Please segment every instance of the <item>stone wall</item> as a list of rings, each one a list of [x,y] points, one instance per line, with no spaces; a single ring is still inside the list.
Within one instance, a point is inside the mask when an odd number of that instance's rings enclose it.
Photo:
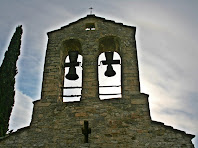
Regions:
[[[138,94],[134,95],[131,95],[129,99],[119,99],[105,100],[101,101],[94,98],[89,98],[93,101],[83,100],[80,102],[59,104],[55,103],[48,103],[40,101],[35,102],[34,115],[30,127],[22,129],[13,134],[1,141],[0,146],[5,147],[11,146],[12,147],[95,147],[99,148],[120,147],[167,147],[182,147],[189,148],[193,147],[191,140],[193,136],[181,131],[165,126],[161,123],[151,121],[149,113],[148,102],[148,96],[144,94]],[[89,126],[91,129],[91,133],[89,136],[89,143],[84,143],[84,136],[82,133],[82,128],[85,120],[89,121]]]
[[[48,33],[49,37],[44,68],[42,92],[42,96],[41,100],[34,102],[34,108],[31,125],[28,127],[21,129],[5,138],[0,141],[0,147],[83,147],[81,148],[90,147],[100,148],[119,147],[188,147],[193,147],[191,140],[194,136],[167,126],[162,123],[151,121],[148,100],[148,95],[140,93],[139,74],[138,70],[137,55],[135,37],[135,27],[131,27],[127,26],[100,18],[93,15],[90,15],[73,23],[52,32]],[[114,51],[120,53],[122,66],[121,78],[122,98],[111,99],[107,100],[100,100],[98,96],[98,88],[97,59],[101,52],[108,51]],[[64,75],[64,62],[70,48],[76,48],[83,57],[83,82],[82,97],[80,102],[62,103],[62,91]],[[89,134],[89,143],[84,143],[84,136],[82,132],[83,125],[85,120],[89,122],[89,126],[91,129],[91,134]],[[87,24],[94,24],[95,30],[85,31]]]

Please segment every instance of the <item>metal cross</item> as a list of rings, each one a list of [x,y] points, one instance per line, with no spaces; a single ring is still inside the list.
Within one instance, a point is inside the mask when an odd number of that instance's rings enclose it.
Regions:
[[[88,143],[88,135],[91,134],[91,128],[88,128],[88,121],[84,121],[84,127],[82,129],[82,133],[84,136],[84,143]]]
[[[88,8],[90,9],[90,14],[92,14],[93,7],[92,9],[92,7]]]

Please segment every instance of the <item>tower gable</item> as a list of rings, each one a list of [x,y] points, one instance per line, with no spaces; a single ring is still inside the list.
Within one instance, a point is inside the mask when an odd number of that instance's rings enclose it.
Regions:
[[[46,99],[50,102],[62,101],[62,89],[64,78],[64,71],[63,67],[65,59],[68,54],[69,50],[76,50],[82,55],[83,59],[83,79],[82,96],[82,100],[89,97],[93,97],[98,98],[98,85],[97,60],[99,56],[102,52],[114,51],[118,53],[121,57],[122,69],[121,74],[122,96],[128,99],[130,94],[135,94],[140,93],[139,77],[138,70],[137,56],[135,36],[135,27],[129,27],[112,21],[108,21],[102,18],[93,15],[89,15],[86,17],[59,29],[48,33],[48,43],[44,73],[43,88],[42,95],[42,99],[51,98],[53,97],[57,99],[53,100]],[[90,24],[96,28],[93,30],[86,30],[87,25],[91,25]],[[49,73],[54,76],[53,81],[47,81]],[[50,86],[51,89],[45,90],[46,86]],[[54,68],[58,69],[52,73],[50,69],[56,69]]]

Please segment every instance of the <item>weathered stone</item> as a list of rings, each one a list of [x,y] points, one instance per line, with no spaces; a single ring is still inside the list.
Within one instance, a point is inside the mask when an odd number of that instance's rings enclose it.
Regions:
[[[191,140],[194,136],[167,126],[162,123],[151,121],[148,100],[148,95],[140,93],[140,88],[138,66],[136,45],[135,36],[136,28],[128,26],[98,17],[94,15],[88,15],[88,16],[59,29],[48,33],[48,42],[45,61],[42,89],[41,100],[34,102],[34,109],[31,124],[30,126],[19,130],[0,140],[0,147],[51,147],[102,148],[121,147],[119,148],[140,147],[193,147]],[[107,51],[115,51],[121,56],[122,76],[122,98],[106,100],[100,100],[98,96],[98,58],[101,53]],[[83,57],[83,83],[81,102],[62,103],[62,91],[64,76],[64,63],[69,50],[77,50]],[[92,132],[88,136],[89,143],[84,143],[84,136],[82,132],[84,121],[88,121]],[[86,31],[86,23],[95,25],[95,30]]]
[[[88,115],[86,113],[82,112],[81,113],[77,113],[76,112],[75,117],[86,117]]]

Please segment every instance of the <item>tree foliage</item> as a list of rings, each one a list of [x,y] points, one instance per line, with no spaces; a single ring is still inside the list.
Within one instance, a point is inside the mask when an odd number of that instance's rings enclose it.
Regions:
[[[18,58],[19,54],[20,56],[21,38],[22,34],[23,30],[22,31],[22,26],[18,26],[10,42],[10,44],[7,51],[5,52],[5,56],[2,64],[0,68],[0,137],[5,136],[7,131],[8,131],[9,121],[12,109],[14,104],[15,88],[15,76],[17,73],[17,69],[16,65]]]

